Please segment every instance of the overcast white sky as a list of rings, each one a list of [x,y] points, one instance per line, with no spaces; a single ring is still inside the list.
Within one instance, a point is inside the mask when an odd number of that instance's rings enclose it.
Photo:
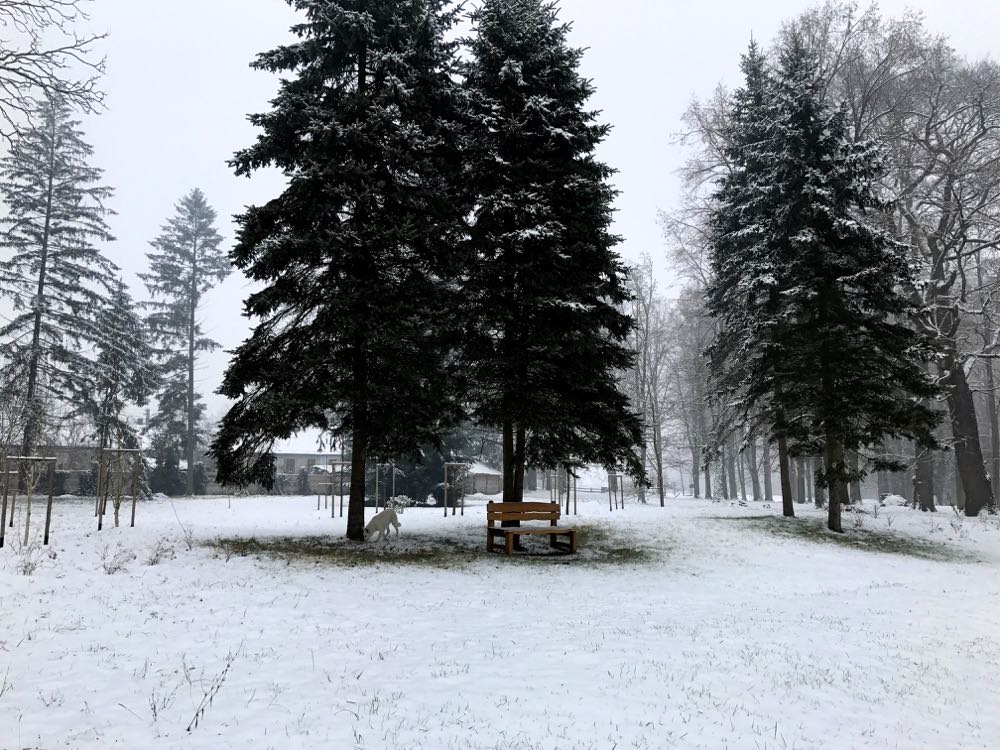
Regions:
[[[245,120],[246,113],[265,110],[277,83],[267,75],[249,70],[248,64],[255,54],[287,39],[294,17],[284,0],[96,0],[92,9],[92,27],[111,32],[106,44],[108,112],[86,120],[87,136],[96,149],[95,164],[106,169],[107,183],[115,187],[113,228],[118,240],[107,252],[128,274],[138,299],[146,297],[134,274],[143,269],[148,245],[180,196],[197,185],[216,209],[228,245],[233,235],[231,217],[249,203],[265,201],[282,188],[278,174],[260,174],[249,180],[234,177],[225,163],[235,150],[251,142],[254,133]],[[645,251],[662,260],[664,249],[656,221],[658,209],[671,209],[680,191],[675,173],[684,156],[670,141],[680,127],[679,117],[693,95],[706,96],[718,82],[738,82],[738,59],[751,35],[767,44],[783,21],[813,4],[794,0],[705,0],[696,3],[667,0],[562,0],[562,18],[573,23],[572,43],[589,48],[582,69],[598,86],[594,105],[615,128],[603,151],[603,158],[620,171],[617,230],[625,239],[621,252],[629,260]],[[924,12],[930,29],[948,35],[956,48],[971,57],[993,56],[1000,22],[1000,5],[993,0],[886,0],[879,5],[890,16],[910,6]],[[206,330],[228,349],[240,344],[250,329],[241,312],[247,284],[235,275],[208,297],[203,313]],[[222,351],[206,359],[199,373],[212,416],[223,413],[226,401],[215,394],[228,356]]]

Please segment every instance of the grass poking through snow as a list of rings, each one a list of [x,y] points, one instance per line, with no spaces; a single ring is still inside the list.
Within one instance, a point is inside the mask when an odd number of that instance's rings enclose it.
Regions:
[[[650,563],[656,556],[650,550],[638,545],[634,539],[621,531],[597,525],[576,524],[578,553],[569,555],[550,548],[546,537],[523,538],[526,551],[509,556],[488,552],[485,547],[485,530],[460,529],[450,537],[418,533],[407,534],[389,542],[354,543],[342,538],[320,537],[221,537],[205,543],[227,561],[235,557],[264,557],[349,567],[363,567],[380,564],[445,568],[463,568],[475,563],[486,561],[506,564],[623,565]]]
[[[977,557],[946,543],[940,543],[883,530],[864,528],[847,528],[849,519],[845,516],[844,524],[846,533],[839,534],[828,530],[822,518],[799,518],[789,519],[773,516],[715,516],[714,520],[745,524],[754,529],[777,536],[851,548],[858,550],[900,555],[941,562],[979,562]]]

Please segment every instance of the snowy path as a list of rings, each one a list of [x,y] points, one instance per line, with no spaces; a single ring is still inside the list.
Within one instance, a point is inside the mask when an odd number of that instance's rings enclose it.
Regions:
[[[342,536],[343,521],[315,511],[315,498],[176,501],[174,508],[197,542],[189,552],[170,502],[141,505],[136,529],[94,531],[87,503],[61,503],[53,523],[53,559],[45,557],[32,577],[17,574],[17,541],[0,550],[0,748],[309,748],[539,750],[575,748],[996,748],[1000,732],[996,695],[1000,665],[1000,523],[971,521],[953,530],[947,508],[932,521],[917,512],[894,509],[891,530],[885,512],[865,525],[919,543],[920,556],[883,553],[780,533],[781,521],[746,519],[776,512],[687,499],[610,514],[598,501],[582,504],[580,522],[603,525],[650,548],[650,558],[616,564],[595,556],[509,560],[480,554],[484,508],[470,506],[465,517],[442,519],[438,511],[410,509],[403,517],[403,537],[385,552],[388,558],[436,537],[468,545],[470,553],[419,565],[386,562],[349,566],[310,556],[231,556],[201,544],[219,537]],[[102,570],[101,551],[120,544],[138,555],[125,572],[110,576]],[[152,567],[145,560],[164,537],[177,555]]]

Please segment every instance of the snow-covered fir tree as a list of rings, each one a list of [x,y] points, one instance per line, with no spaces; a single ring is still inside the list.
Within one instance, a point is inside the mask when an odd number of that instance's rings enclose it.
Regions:
[[[115,265],[103,255],[96,244],[113,240],[106,219],[111,212],[104,204],[113,191],[102,183],[102,171],[88,163],[93,154],[68,106],[56,98],[41,104],[33,119],[34,124],[13,141],[10,153],[0,162],[0,186],[8,211],[1,219],[0,247],[5,252],[0,264],[0,295],[11,303],[14,312],[0,329],[0,376],[6,384],[19,383],[15,389],[23,406],[20,454],[32,456],[57,404],[69,402],[92,386],[91,354],[106,332],[98,325],[97,316],[109,294],[109,280],[117,277]]]
[[[725,214],[742,210],[739,198],[720,189],[714,267],[743,277],[741,283],[717,284],[711,304],[723,330],[769,328],[768,334],[742,339],[750,347],[737,351],[747,367],[740,384],[750,409],[757,403],[782,408],[784,419],[774,429],[787,438],[792,455],[822,455],[824,464],[818,480],[829,489],[829,529],[841,532],[840,506],[848,483],[857,475],[845,457],[847,451],[861,452],[888,437],[904,437],[931,446],[938,416],[920,402],[938,393],[924,366],[932,353],[927,340],[906,324],[914,308],[901,289],[912,282],[904,247],[879,226],[885,208],[874,188],[885,163],[876,143],[849,143],[843,112],[826,105],[816,60],[802,40],[793,34],[782,48],[772,90],[774,120],[755,163],[756,178],[744,177],[748,188],[765,187],[766,193],[750,199],[746,222]],[[752,242],[726,236],[725,228],[752,235]],[[868,466],[878,469],[891,467],[873,459]],[[763,309],[763,322],[751,319]],[[773,366],[780,354],[780,370]]]
[[[777,443],[784,516],[794,516],[786,436],[787,420],[782,398],[787,391],[784,380],[783,303],[781,282],[784,262],[771,242],[774,204],[781,199],[781,184],[771,181],[777,124],[776,91],[765,57],[754,42],[740,61],[745,84],[733,94],[729,116],[724,129],[726,171],[715,192],[710,219],[712,279],[706,291],[706,310],[722,322],[709,353],[715,400],[730,420],[747,422]]]
[[[350,441],[352,466],[347,536],[363,539],[366,459],[408,453],[434,440],[459,416],[446,366],[455,314],[455,280],[464,263],[459,252],[466,211],[461,192],[461,93],[454,81],[455,43],[449,40],[455,16],[443,0],[289,0],[306,19],[293,29],[298,41],[259,55],[253,67],[284,77],[271,111],[250,118],[262,131],[254,145],[237,154],[232,164],[241,176],[270,165],[285,171],[288,189],[267,204],[251,207],[242,216],[233,262],[263,288],[248,298],[245,311],[258,322],[251,338],[236,351],[220,392],[237,401],[223,420],[212,447],[222,482],[273,482],[273,442],[305,428],[318,428]]]
[[[595,157],[595,150],[610,131],[587,106],[595,88],[578,71],[583,52],[568,43],[569,26],[559,21],[557,5],[545,0],[487,0],[473,13],[474,33],[464,81],[476,114],[469,155],[471,184],[477,193],[471,242],[476,255],[464,290],[471,322],[462,351],[478,421],[502,431],[504,447],[504,500],[521,500],[525,465],[547,466],[598,463],[611,467],[625,463],[634,474],[643,471],[635,450],[641,439],[641,427],[618,383],[618,374],[630,366],[633,358],[625,344],[632,320],[619,309],[628,298],[626,270],[614,249],[620,239],[610,232],[615,191],[608,182],[614,171]]]
[[[232,266],[226,254],[221,248],[222,238],[216,228],[216,213],[209,205],[201,190],[194,189],[177,203],[174,214],[152,242],[153,252],[147,254],[150,263],[148,273],[140,274],[152,299],[145,304],[150,309],[147,325],[154,344],[162,378],[156,414],[149,427],[154,436],[152,442],[163,450],[181,453],[187,461],[187,494],[194,494],[196,460],[206,440],[204,432],[198,430],[206,409],[197,390],[195,377],[198,355],[219,348],[219,344],[204,334],[199,312],[204,295],[232,272]]]

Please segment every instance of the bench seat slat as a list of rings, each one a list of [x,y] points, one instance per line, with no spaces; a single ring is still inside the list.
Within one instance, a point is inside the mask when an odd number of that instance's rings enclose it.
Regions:
[[[516,535],[533,534],[564,535],[569,534],[572,530],[558,527],[536,528],[513,527],[511,528],[494,528],[487,530],[494,535],[501,535],[512,534]]]
[[[512,513],[492,513],[488,515],[488,520],[493,521],[518,520],[527,521],[546,521],[559,520],[559,514],[549,513],[532,513],[528,514]]]
[[[532,501],[518,502],[495,502],[491,501],[487,506],[490,511],[518,512],[523,511],[552,511],[554,507],[558,507],[558,504],[550,502],[536,502]]]

